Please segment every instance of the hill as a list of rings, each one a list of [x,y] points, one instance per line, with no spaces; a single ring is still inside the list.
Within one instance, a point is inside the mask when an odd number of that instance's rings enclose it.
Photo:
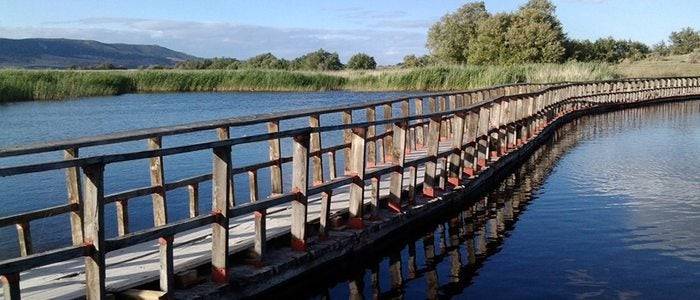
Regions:
[[[0,38],[0,67],[31,68],[67,68],[72,66],[91,67],[101,64],[111,64],[118,67],[127,68],[136,68],[140,66],[160,65],[165,66],[173,66],[176,62],[196,58],[187,54],[156,45],[109,44],[91,40],[56,39],[41,39],[37,38],[25,39],[8,39]]]

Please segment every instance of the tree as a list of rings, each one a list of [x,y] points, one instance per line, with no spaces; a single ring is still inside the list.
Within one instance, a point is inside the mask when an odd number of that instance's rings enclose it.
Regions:
[[[695,49],[700,47],[700,31],[695,31],[692,27],[687,27],[677,32],[672,32],[669,38],[671,43],[670,46],[671,52],[674,54],[681,55],[691,53]]]
[[[246,60],[243,65],[245,68],[264,69],[287,69],[289,66],[289,62],[284,59],[279,59],[270,53],[265,53],[253,57]]]
[[[660,56],[666,56],[670,55],[671,51],[669,46],[663,41],[653,45],[652,48],[652,52],[655,53]]]
[[[376,69],[376,62],[374,58],[364,53],[360,53],[353,55],[350,59],[347,64],[347,68],[357,70],[361,69],[365,70],[370,69]]]
[[[477,24],[478,33],[476,38],[471,44],[469,48],[469,54],[466,61],[471,64],[499,64],[507,61],[509,53],[508,42],[506,39],[506,34],[511,22],[511,16],[508,14],[497,14],[489,18],[481,19]]]
[[[516,12],[506,34],[506,39],[510,49],[508,59],[508,63],[531,63],[536,62],[551,63],[561,61],[565,52],[564,46],[565,36],[561,24],[555,14],[555,6],[548,0],[530,0]]]
[[[409,68],[424,67],[429,65],[432,64],[432,60],[430,56],[426,55],[425,55],[418,57],[416,55],[410,54],[412,55],[407,55],[403,57],[403,62],[400,64],[402,68]]]
[[[339,57],[337,53],[331,53],[321,49],[304,55],[300,57],[295,59],[292,63],[292,68],[299,70],[340,70],[344,68],[344,66],[340,61]]]
[[[427,46],[430,50],[432,54],[442,61],[453,63],[462,63],[467,62],[467,58],[469,54],[469,49],[470,45],[477,35],[477,25],[480,20],[490,17],[483,2],[476,2],[466,4],[453,13],[447,14],[431,27],[428,33],[428,37]]]

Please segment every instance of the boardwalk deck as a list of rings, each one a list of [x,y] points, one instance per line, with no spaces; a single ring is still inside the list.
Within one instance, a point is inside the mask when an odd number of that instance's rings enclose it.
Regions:
[[[85,296],[84,258],[79,258],[33,269],[22,273],[21,293],[24,299],[71,299]],[[159,278],[159,251],[157,242],[148,242],[120,249],[107,254],[107,280],[106,285],[108,292],[119,292]],[[175,236],[174,263],[176,273],[209,263],[211,259],[211,227],[207,226],[179,234]],[[253,246],[254,238],[254,226],[252,214],[250,216],[235,218],[230,221],[229,240],[231,253],[240,252]],[[284,204],[268,210],[267,229],[267,240],[277,237],[290,232],[291,204]],[[344,186],[333,191],[331,214],[348,208],[348,186]],[[309,199],[308,214],[310,220],[318,219],[321,208],[320,194]],[[380,196],[389,195],[389,176],[380,182]],[[425,148],[407,154],[407,161],[425,156]],[[440,143],[440,151],[447,151],[451,146],[451,142],[445,141]],[[417,182],[422,183],[424,170],[421,166],[418,170]],[[365,203],[370,203],[370,190],[365,189]],[[404,181],[407,186],[409,178],[408,172],[405,172]]]

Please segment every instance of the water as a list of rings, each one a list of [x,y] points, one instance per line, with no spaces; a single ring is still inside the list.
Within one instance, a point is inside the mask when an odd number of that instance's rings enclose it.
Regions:
[[[700,295],[697,279],[700,275],[700,118],[700,100],[682,104],[668,104],[585,117],[559,130],[555,139],[538,150],[536,154],[483,197],[465,200],[465,210],[443,216],[436,222],[413,228],[402,237],[384,243],[324,270],[320,270],[272,292],[270,296],[289,295],[318,299],[374,298],[480,298],[509,299],[587,298],[698,299]]]
[[[0,147],[110,133],[117,131],[162,126],[256,114],[316,107],[331,106],[404,96],[411,93],[344,92],[267,93],[201,93],[133,94],[53,102],[41,101],[0,104]],[[63,170],[47,172],[0,178],[0,217],[67,203]],[[107,165],[105,173],[105,188],[107,194],[150,185],[148,160]],[[68,214],[32,221],[31,230],[34,249],[40,251],[70,245]],[[183,154],[164,158],[164,169],[167,182],[211,172],[211,153],[206,151]],[[132,231],[151,227],[153,223],[150,197],[139,197],[129,201],[130,227]],[[268,160],[267,142],[234,146],[234,168]],[[167,192],[169,221],[186,218],[188,209],[186,188]],[[146,150],[145,140],[81,149],[81,156],[108,153]],[[19,256],[15,230],[11,225],[0,229],[0,259]],[[202,132],[163,138],[163,146],[167,147],[212,140],[216,137],[213,131]],[[18,158],[0,158],[0,167],[63,159],[61,151]],[[237,204],[248,200],[247,175],[235,177]],[[111,237],[116,235],[115,205],[109,203],[106,207],[106,236]],[[262,125],[232,128],[231,133],[233,137],[266,132],[266,126]],[[210,195],[211,189],[209,184],[200,187],[200,212],[211,208]],[[308,126],[306,118],[281,122],[281,129]],[[324,146],[340,143],[340,135],[329,134],[322,137]],[[322,117],[321,123],[327,125],[340,122],[340,113]],[[269,184],[260,181],[260,196],[269,195]],[[290,142],[282,141],[282,155],[291,155]],[[269,171],[260,171],[259,178],[269,178]],[[356,121],[365,120],[364,113],[353,116]],[[291,167],[285,165],[282,172],[289,177]],[[377,114],[383,113],[380,107]]]

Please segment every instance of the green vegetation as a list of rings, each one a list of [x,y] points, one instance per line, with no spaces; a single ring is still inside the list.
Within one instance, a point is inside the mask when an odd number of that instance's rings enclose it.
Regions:
[[[359,53],[352,56],[349,60],[347,64],[347,69],[358,70],[369,70],[376,69],[377,64],[374,58],[364,53]]]
[[[408,69],[396,69],[365,71],[328,71],[322,72],[248,69],[236,70],[145,70],[73,71],[53,70],[49,71],[15,70],[0,70],[0,102],[35,100],[54,100],[79,97],[113,95],[136,92],[240,91],[297,91],[350,90],[362,91],[455,90],[518,82],[546,82],[608,79],[617,77],[612,67],[604,64],[584,63],[569,63],[565,64],[532,64],[512,66],[438,66]]]

